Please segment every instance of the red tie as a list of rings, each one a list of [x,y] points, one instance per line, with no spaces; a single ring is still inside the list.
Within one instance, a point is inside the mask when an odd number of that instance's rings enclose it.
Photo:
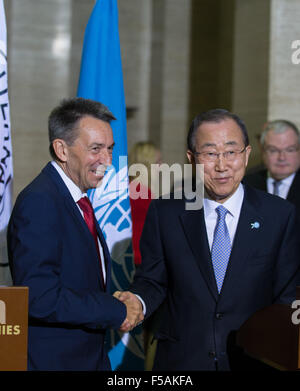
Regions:
[[[77,203],[83,212],[85,221],[94,239],[99,258],[100,264],[101,277],[102,279],[103,285],[105,288],[105,284],[103,274],[101,258],[99,249],[98,240],[98,236],[96,228],[95,219],[93,208],[88,198],[89,197],[84,197],[77,201]]]

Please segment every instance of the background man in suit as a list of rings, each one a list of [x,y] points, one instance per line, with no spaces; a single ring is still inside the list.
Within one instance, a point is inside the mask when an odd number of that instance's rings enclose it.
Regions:
[[[164,301],[164,308],[160,326],[155,335],[158,341],[154,369],[161,370],[219,370],[238,369],[242,357],[241,352],[235,345],[235,332],[256,311],[275,302],[288,303],[294,299],[296,285],[299,281],[299,247],[295,227],[295,207],[279,198],[241,184],[251,149],[245,125],[237,116],[225,110],[218,109],[199,114],[193,121],[189,131],[187,156],[190,162],[204,164],[204,176],[205,196],[202,209],[187,211],[185,199],[159,199],[151,202],[140,244],[142,262],[129,292],[117,293],[120,300],[137,295],[143,300],[147,317]]]
[[[54,160],[48,164],[42,171],[19,195],[13,210],[8,229],[8,243],[9,257],[14,285],[29,286],[29,314],[28,369],[33,370],[110,370],[110,364],[104,348],[105,329],[110,328],[132,328],[139,320],[140,307],[133,302],[121,303],[109,293],[110,277],[110,257],[105,241],[86,195],[86,190],[96,187],[103,177],[106,166],[111,164],[114,141],[110,123],[114,118],[107,108],[100,103],[80,98],[74,98],[63,102],[51,112],[49,119],[50,152]]]
[[[289,121],[283,120],[275,120],[267,123],[260,137],[260,142],[262,157],[265,167],[244,177],[244,182],[249,184],[257,188],[279,196],[290,201],[295,205],[298,211],[298,215],[300,215],[300,198],[299,194],[300,190],[300,133],[296,125]]]

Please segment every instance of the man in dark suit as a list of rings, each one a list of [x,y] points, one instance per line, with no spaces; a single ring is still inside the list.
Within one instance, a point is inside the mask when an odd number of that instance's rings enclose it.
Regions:
[[[257,188],[279,196],[291,202],[296,206],[299,217],[300,215],[300,134],[296,125],[289,121],[283,120],[275,120],[267,123],[260,137],[260,145],[264,164],[266,168],[263,168],[246,175],[243,182]]]
[[[49,116],[49,129],[50,151],[54,160],[46,165],[40,174],[19,194],[13,210],[8,229],[8,247],[10,264],[14,285],[29,286],[29,313],[28,368],[32,370],[110,370],[110,364],[104,345],[105,331],[109,328],[132,328],[139,320],[140,307],[132,302],[121,303],[109,293],[111,261],[107,246],[86,194],[87,189],[96,187],[103,177],[106,165],[111,164],[114,141],[110,123],[114,118],[107,108],[100,103],[80,98],[64,100]]]
[[[276,197],[241,184],[251,149],[245,125],[237,116],[225,110],[217,109],[199,115],[193,120],[188,137],[188,158],[190,162],[203,164],[205,193],[202,209],[188,211],[186,199],[162,199],[151,201],[140,244],[142,262],[129,292],[117,293],[120,300],[133,296],[142,300],[147,318],[164,302],[161,324],[155,335],[158,342],[154,366],[155,370],[220,370],[239,369],[243,355],[235,343],[234,333],[255,312],[276,302],[290,303],[295,297],[296,286],[299,281],[299,247],[295,227],[295,209],[293,205]]]

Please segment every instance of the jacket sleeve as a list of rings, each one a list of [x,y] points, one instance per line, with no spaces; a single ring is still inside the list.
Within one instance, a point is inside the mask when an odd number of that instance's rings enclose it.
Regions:
[[[10,264],[14,285],[29,286],[29,316],[42,322],[70,324],[98,329],[119,328],[126,316],[126,306],[109,294],[95,289],[85,290],[65,284],[62,275],[62,254],[66,255],[67,249],[63,246],[64,236],[60,229],[61,218],[57,206],[52,198],[44,194],[38,193],[23,194],[17,201],[11,217],[8,229],[8,248]]]

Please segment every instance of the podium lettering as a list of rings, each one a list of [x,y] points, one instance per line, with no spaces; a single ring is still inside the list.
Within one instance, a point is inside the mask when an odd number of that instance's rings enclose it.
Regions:
[[[6,322],[6,305],[4,301],[0,300],[0,324],[5,324]]]
[[[296,300],[292,302],[291,307],[292,309],[296,309],[292,314],[292,315],[291,319],[293,324],[296,325],[300,324],[300,300]]]

